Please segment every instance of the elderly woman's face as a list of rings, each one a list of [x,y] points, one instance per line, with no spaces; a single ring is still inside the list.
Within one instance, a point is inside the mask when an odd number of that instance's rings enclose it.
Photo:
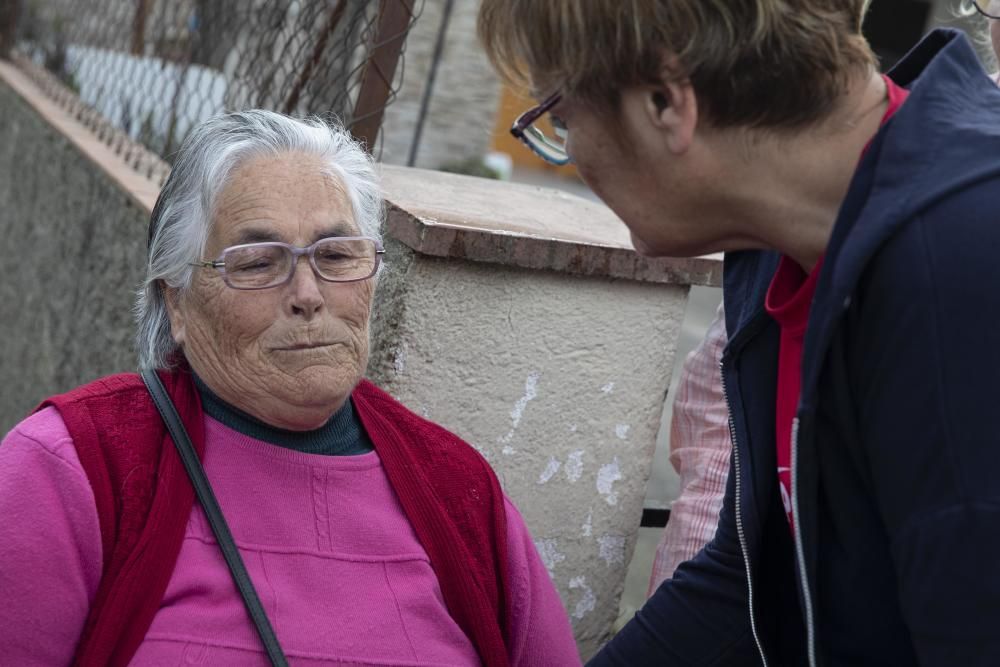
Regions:
[[[368,326],[374,279],[353,283],[332,283],[319,280],[305,257],[299,259],[291,282],[262,290],[238,290],[228,287],[217,270],[196,270],[191,290],[168,297],[173,334],[196,373],[226,402],[274,426],[296,430],[317,428],[341,407],[364,372],[368,357]],[[217,258],[226,247],[244,243],[273,240],[304,247],[323,237],[360,234],[351,209],[340,183],[324,173],[320,159],[300,153],[254,159],[237,170],[218,198],[204,258]]]

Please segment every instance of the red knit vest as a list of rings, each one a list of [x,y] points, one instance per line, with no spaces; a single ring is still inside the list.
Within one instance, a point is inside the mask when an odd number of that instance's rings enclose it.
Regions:
[[[174,446],[138,374],[122,374],[103,378],[40,404],[57,408],[69,431],[94,494],[100,524],[103,558],[102,576],[73,664],[87,667],[127,665],[139,647],[156,613],[174,568],[195,496]],[[502,493],[496,475],[477,451],[448,431],[415,415],[373,384],[363,380],[352,394],[355,409],[380,458],[388,478],[434,569],[450,614],[472,642],[486,667],[506,667],[510,604],[507,580],[506,518]],[[205,448],[202,406],[189,372],[159,373],[200,456]]]

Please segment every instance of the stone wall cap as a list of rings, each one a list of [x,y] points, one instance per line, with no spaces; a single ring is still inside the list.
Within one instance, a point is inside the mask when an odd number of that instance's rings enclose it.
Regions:
[[[626,227],[607,206],[555,189],[420,169],[382,165],[383,185],[389,207],[387,234],[421,254],[588,275],[630,279],[647,282],[721,286],[722,255],[687,258],[648,258],[635,253]]]

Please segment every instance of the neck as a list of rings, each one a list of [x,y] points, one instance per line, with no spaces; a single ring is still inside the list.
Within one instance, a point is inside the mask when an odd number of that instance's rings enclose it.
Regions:
[[[212,355],[197,355],[185,353],[185,357],[193,372],[204,386],[208,388],[221,400],[230,406],[272,427],[290,431],[311,431],[321,427],[349,401],[349,393],[333,401],[311,402],[309,395],[302,392],[289,391],[287,386],[275,382],[269,383],[254,376],[238,373],[239,369],[232,366],[227,368]]]
[[[873,73],[852,87],[834,112],[818,125],[791,135],[769,135],[756,138],[750,148],[750,159],[734,159],[726,170],[725,218],[733,221],[734,237],[740,240],[739,246],[773,248],[790,257],[807,271],[811,271],[825,251],[836,219],[863,151],[880,127],[888,102],[886,84],[878,73]],[[746,155],[746,137],[742,137],[741,151]]]
[[[205,414],[233,430],[260,441],[306,453],[329,455],[356,455],[370,452],[373,447],[354,410],[352,402],[348,400],[328,421],[318,428],[310,430],[285,430],[264,422],[226,402],[216,395],[197,375],[193,375],[194,382],[201,398]]]

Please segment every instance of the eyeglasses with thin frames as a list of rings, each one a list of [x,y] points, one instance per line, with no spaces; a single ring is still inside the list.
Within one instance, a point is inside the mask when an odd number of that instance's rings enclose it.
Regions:
[[[550,113],[550,121],[555,132],[555,137],[547,135],[535,124],[546,114],[552,110],[561,100],[561,93],[555,93],[536,106],[529,109],[520,115],[513,123],[510,131],[512,135],[520,140],[534,152],[548,162],[555,165],[564,165],[569,163],[570,159],[566,149],[567,128],[560,118]]]
[[[1000,14],[988,12],[986,8],[989,6],[988,0],[973,0],[973,6],[979,13],[987,18],[995,20],[1000,20]]]
[[[265,242],[236,245],[226,248],[217,259],[191,263],[192,266],[217,269],[226,284],[233,289],[246,290],[264,289],[287,284],[293,277],[300,256],[307,256],[309,264],[317,277],[327,282],[338,283],[358,282],[372,277],[377,273],[384,250],[380,242],[374,238],[360,236],[356,237],[332,237],[321,239],[306,247],[299,247],[279,242]]]

